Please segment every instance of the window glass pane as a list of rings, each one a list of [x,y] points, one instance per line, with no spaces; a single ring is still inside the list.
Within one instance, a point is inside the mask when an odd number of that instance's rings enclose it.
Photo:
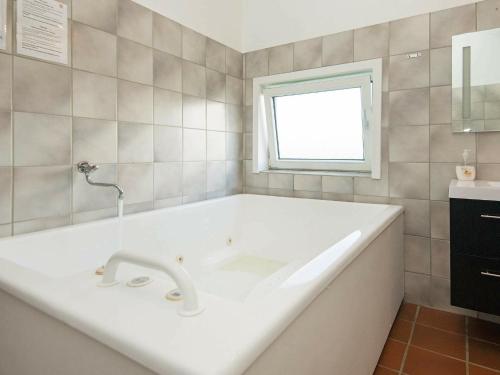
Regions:
[[[279,159],[339,160],[364,160],[363,143],[363,136],[361,87],[330,91],[274,97],[274,105]]]

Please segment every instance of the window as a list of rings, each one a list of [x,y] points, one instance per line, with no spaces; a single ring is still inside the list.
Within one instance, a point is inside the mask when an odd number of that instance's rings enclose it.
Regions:
[[[270,170],[295,171],[333,171],[369,173],[375,178],[380,178],[380,151],[381,63],[379,59],[362,62],[258,78],[254,80],[254,146],[254,173]]]

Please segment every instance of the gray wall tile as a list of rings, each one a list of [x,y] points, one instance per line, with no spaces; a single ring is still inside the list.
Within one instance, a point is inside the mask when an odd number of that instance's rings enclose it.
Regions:
[[[157,13],[153,13],[153,46],[154,48],[179,57],[181,56],[182,40],[182,29],[181,25]]]
[[[183,126],[186,127],[191,128],[206,129],[206,100],[201,98],[191,96],[183,95]]]
[[[294,190],[311,191],[321,191],[322,187],[321,176],[315,175],[294,175]]]
[[[448,199],[449,184],[452,179],[456,179],[455,163],[430,163],[430,200],[438,200],[447,201]]]
[[[183,165],[183,195],[186,196],[206,193],[206,162],[184,162]]]
[[[72,136],[73,148],[73,163],[86,160],[96,163],[117,163],[117,125],[115,121],[100,120],[81,118],[73,118],[73,132]]]
[[[230,48],[226,47],[226,73],[235,77],[239,78],[243,78],[243,56],[241,53],[234,50]]]
[[[243,128],[243,108],[239,106],[235,105],[227,104],[226,107],[226,131],[237,132],[242,132]]]
[[[123,188],[125,192],[124,200],[125,204],[133,204],[153,201],[153,163],[137,163],[135,164],[120,164],[118,167],[118,182]]]
[[[431,271],[432,275],[445,278],[450,278],[450,242],[445,240],[431,239],[431,263],[432,267]]]
[[[449,202],[431,201],[431,237],[439,239],[449,240]]]
[[[153,83],[153,50],[150,48],[129,40],[122,38],[118,38],[118,78],[145,84],[152,85]]]
[[[243,81],[240,79],[232,77],[233,76],[226,75],[226,102],[232,104],[242,105],[243,103],[242,99],[243,93]]]
[[[206,59],[207,38],[203,35],[196,32],[195,31],[185,27],[182,27],[182,55],[183,59],[187,60],[200,65],[205,65]]]
[[[183,61],[182,68],[182,89],[184,94],[187,94],[200,97],[206,97],[206,69],[202,66],[187,61]]]
[[[451,126],[449,125],[432,125],[430,128],[430,157],[432,162],[460,162],[462,159],[462,154],[464,149],[468,149],[472,152],[471,157],[471,161],[475,161],[475,138],[474,134],[456,133],[452,133]]]
[[[480,163],[500,163],[500,155],[499,151],[500,139],[500,133],[478,133],[477,136],[477,150],[478,148],[477,161]]]
[[[245,76],[247,78],[251,78],[268,75],[268,67],[269,69],[268,60],[268,50],[257,50],[259,51],[250,52],[245,55],[245,71],[246,69]]]
[[[154,88],[154,123],[159,125],[182,126],[182,94],[172,91]]]
[[[12,212],[11,213],[12,205],[12,168],[8,167],[0,167],[0,224],[8,223],[11,222]]]
[[[0,86],[0,111],[10,111],[12,102],[12,56],[5,54],[0,54],[0,82],[3,82]]]
[[[182,92],[182,60],[175,56],[160,51],[154,50],[153,55],[153,65],[154,85],[161,88]]]
[[[442,86],[438,87],[430,87],[430,124],[439,124],[450,123],[451,121],[452,100],[451,99],[451,86]]]
[[[390,129],[389,148],[389,160],[392,162],[429,162],[429,128],[426,126],[399,126]]]
[[[152,46],[152,11],[130,0],[118,0],[118,23],[117,30],[119,36],[129,39],[148,46]]]
[[[212,130],[224,131],[226,127],[225,122],[226,121],[225,116],[226,116],[225,109],[225,104],[223,103],[215,102],[211,101],[207,101],[206,106],[207,104],[206,113],[206,121],[207,129]]]
[[[220,72],[225,74],[226,70],[226,47],[220,43],[208,38],[206,48],[206,67]]]
[[[410,90],[394,91],[389,93],[390,107],[390,112],[389,119],[391,126],[406,125],[425,125],[429,123],[429,89],[414,89]]]
[[[485,30],[500,27],[500,0],[485,0],[477,3],[477,30]]]
[[[116,76],[117,68],[117,39],[115,35],[99,30],[77,22],[73,22],[72,27],[73,31],[72,46],[72,59],[74,68],[111,76]]]
[[[178,162],[172,162],[168,163],[154,163],[154,193],[155,199],[163,199],[181,196],[182,194],[182,163]]]
[[[207,131],[207,160],[226,160],[226,133],[218,131]]]
[[[14,168],[14,212],[13,221],[20,221],[46,217],[63,216],[70,214],[71,190],[71,166],[51,166],[49,167],[20,167]]]
[[[118,80],[118,121],[124,121],[146,123],[153,123],[153,88],[151,87],[121,80]]]
[[[65,67],[18,57],[14,57],[13,104],[13,109],[16,111],[35,112],[62,115],[71,115],[71,70]]]
[[[243,140],[241,134],[226,132],[226,160],[242,160],[243,152]]]
[[[451,58],[452,56],[451,47],[443,47],[445,48],[432,49],[430,52],[430,80],[431,86],[436,86],[451,85],[451,78],[452,74],[451,67]]]
[[[431,259],[430,240],[429,238],[407,235],[404,237],[405,259],[405,271],[406,271],[424,274],[430,274],[431,270]]]
[[[153,162],[153,126],[149,125],[129,123],[120,123],[118,127],[118,161],[121,163],[130,163]]]
[[[226,76],[222,73],[213,70],[207,69],[206,72],[206,93],[207,99],[222,102],[226,102]]]
[[[188,129],[183,129],[183,161],[201,161],[206,160],[206,130]]]
[[[115,78],[113,78],[75,70],[73,73],[73,116],[94,118],[112,120],[116,119],[117,84]]]
[[[0,166],[8,166],[12,165],[12,135],[11,112],[0,113]]]
[[[225,162],[221,161],[213,161],[207,163],[207,192],[225,191],[226,182],[225,169]]]
[[[390,196],[399,198],[429,199],[429,163],[390,163]]]
[[[93,211],[108,208],[112,208],[117,207],[117,194],[115,189],[98,187],[90,185],[85,181],[85,177],[74,169],[73,172],[73,212],[80,212]],[[117,169],[116,165],[102,165],[98,170],[93,173],[93,177],[96,181],[110,183],[117,183]],[[115,210],[113,214],[117,214]]]
[[[154,126],[154,161],[159,162],[182,161],[182,128],[159,126]]]
[[[72,3],[72,17],[74,21],[77,21],[114,34],[116,33],[117,5],[117,0],[109,0],[105,1],[99,0],[79,0]]]
[[[71,137],[72,129],[70,117],[16,112],[13,120],[14,128],[14,166],[66,165],[71,164]]]

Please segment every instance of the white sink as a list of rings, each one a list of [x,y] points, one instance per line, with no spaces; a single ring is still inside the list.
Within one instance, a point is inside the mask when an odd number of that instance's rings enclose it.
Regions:
[[[465,181],[451,180],[449,187],[449,198],[468,199],[485,200],[496,201],[500,201],[500,182],[496,181],[485,181],[481,180],[471,181]]]

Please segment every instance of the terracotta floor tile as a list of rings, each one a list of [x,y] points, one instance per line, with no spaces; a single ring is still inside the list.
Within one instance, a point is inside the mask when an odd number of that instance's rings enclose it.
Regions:
[[[496,370],[500,370],[500,345],[474,340],[469,338],[469,361],[473,363],[479,364]]]
[[[411,344],[416,346],[455,357],[459,359],[465,359],[465,336],[447,332],[429,327],[416,324]]]
[[[469,336],[500,344],[500,324],[496,324],[491,322],[473,318],[469,318],[468,327],[468,332]]]
[[[470,364],[469,367],[469,375],[499,375],[500,373],[500,372],[495,371],[487,369]]]
[[[379,359],[379,364],[387,368],[399,370],[402,360],[406,345],[397,341],[393,340],[389,338],[386,343]]]
[[[374,375],[393,375],[398,374],[398,372],[385,368],[378,366],[377,366],[373,374]]]
[[[389,337],[393,338],[393,339],[405,342],[408,342],[410,335],[412,327],[412,322],[406,320],[400,319],[396,319],[393,324],[393,325],[389,334]]]
[[[465,375],[466,371],[465,362],[447,357],[422,349],[412,346],[410,346],[403,371],[405,374],[414,375]]]
[[[412,321],[416,320],[415,319],[417,309],[417,305],[403,302],[398,312],[397,318]]]
[[[465,317],[461,315],[451,313],[437,310],[425,307],[421,307],[417,319],[417,323],[419,323],[433,327],[461,334],[465,334]]]

